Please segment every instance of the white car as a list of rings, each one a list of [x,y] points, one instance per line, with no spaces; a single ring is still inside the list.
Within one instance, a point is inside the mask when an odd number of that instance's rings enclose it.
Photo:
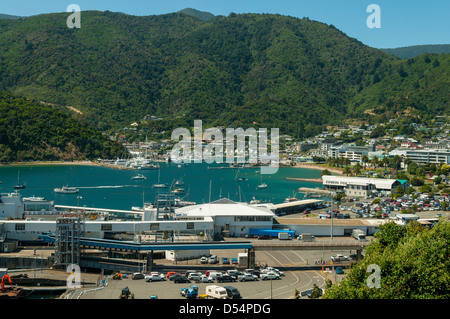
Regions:
[[[159,274],[151,274],[146,276],[145,275],[145,279],[147,282],[160,281],[164,281],[165,279],[163,275]]]
[[[202,275],[201,276],[199,280],[200,282],[205,283],[209,283],[214,282],[214,278],[213,280],[210,276]]]
[[[280,279],[280,277],[277,273],[272,271],[273,272],[270,272],[262,273],[260,276],[262,280],[276,280]]]
[[[195,273],[190,273],[187,278],[190,280],[200,280],[200,279],[202,275],[202,273],[198,272],[193,272]]]
[[[262,269],[262,273],[274,272],[280,276],[284,276],[284,273],[278,269],[276,268],[270,267],[268,267],[263,270]]]
[[[348,256],[345,256],[341,254],[337,254],[337,255],[331,257],[331,259],[333,262],[346,261],[348,260]]]

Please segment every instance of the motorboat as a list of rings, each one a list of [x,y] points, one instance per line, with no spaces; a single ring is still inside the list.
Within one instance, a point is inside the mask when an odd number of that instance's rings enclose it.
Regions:
[[[64,186],[60,188],[55,188],[54,191],[56,193],[71,194],[75,194],[79,192],[79,188]]]
[[[256,188],[260,189],[264,189],[268,187],[266,183],[263,183],[257,186],[259,187]]]
[[[185,192],[184,188],[174,188],[176,189],[172,190],[172,193],[175,194],[184,194]]]
[[[143,180],[147,179],[146,176],[145,176],[141,174],[137,174],[137,175],[132,177],[131,179],[134,180]]]

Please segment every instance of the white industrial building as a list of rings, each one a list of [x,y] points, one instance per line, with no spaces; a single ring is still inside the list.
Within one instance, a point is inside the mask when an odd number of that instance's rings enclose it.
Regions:
[[[182,217],[211,217],[214,221],[214,235],[219,235],[235,237],[242,237],[249,233],[249,229],[254,228],[272,229],[274,214],[271,210],[263,206],[256,206],[235,202],[226,198],[225,198],[209,203],[183,207],[176,210],[176,218],[178,219]]]
[[[345,191],[348,196],[361,197],[367,196],[370,192],[374,191],[390,193],[396,187],[400,185],[407,186],[398,180],[394,179],[372,178],[349,177],[325,175],[322,179],[323,186],[327,189],[331,191]]]

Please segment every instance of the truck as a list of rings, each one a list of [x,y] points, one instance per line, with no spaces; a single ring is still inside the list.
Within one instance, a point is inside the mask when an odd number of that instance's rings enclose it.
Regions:
[[[297,239],[302,241],[309,242],[314,241],[315,237],[310,233],[301,233],[303,234],[299,235]]]
[[[192,285],[188,288],[181,288],[180,295],[186,298],[197,298],[198,294],[198,286],[194,285]]]
[[[292,238],[289,233],[285,232],[279,232],[278,235],[278,239],[283,240],[291,240]]]
[[[283,230],[261,229],[249,229],[249,237],[251,237],[268,236],[278,238],[280,232],[281,233],[287,233],[292,237],[296,236],[294,231],[287,230]]]
[[[195,259],[200,258],[203,256],[210,256],[210,250],[204,249],[206,250],[166,250],[165,253],[166,259],[170,260],[171,261],[178,261]]]
[[[352,237],[356,239],[357,240],[361,241],[365,241],[368,239],[366,239],[364,231],[363,231],[359,229],[353,229],[352,233]]]
[[[227,290],[223,287],[215,285],[208,285],[210,286],[206,286],[206,292],[205,294],[209,297],[215,299],[227,299],[228,297]]]

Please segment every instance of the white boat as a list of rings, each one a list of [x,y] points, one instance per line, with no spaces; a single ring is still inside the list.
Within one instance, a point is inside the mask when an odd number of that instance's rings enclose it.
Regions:
[[[167,188],[168,186],[168,184],[166,183],[161,183],[157,184],[153,184],[152,187],[155,188]]]
[[[160,169],[158,169],[158,182],[157,184],[153,184],[152,187],[155,188],[167,188],[168,186],[168,184],[166,183],[160,183]]]
[[[184,188],[175,188],[175,189],[171,191],[171,193],[176,194],[184,194],[185,192]]]
[[[54,191],[56,193],[70,194],[74,194],[79,192],[79,189],[74,187],[63,186],[62,188],[55,188]]]
[[[175,182],[174,186],[176,187],[180,187],[184,186],[184,183],[182,179],[180,179],[176,181]]]
[[[257,186],[259,187],[256,188],[260,189],[264,189],[268,187],[266,183],[263,183]]]
[[[145,180],[146,178],[147,177],[141,174],[139,174],[137,175],[132,177],[131,179],[134,180]]]

